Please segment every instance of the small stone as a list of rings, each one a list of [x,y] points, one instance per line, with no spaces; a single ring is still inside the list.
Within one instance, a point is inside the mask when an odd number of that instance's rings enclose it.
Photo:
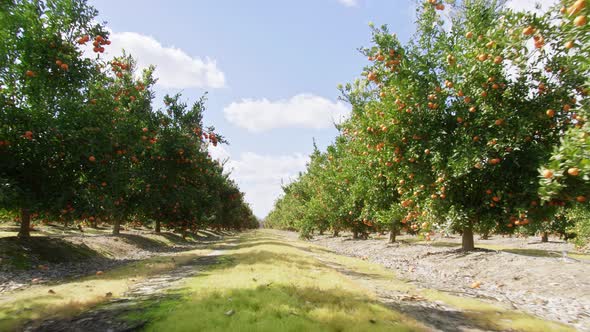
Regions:
[[[55,294],[55,290],[54,292],[51,288],[48,292],[50,294]]]

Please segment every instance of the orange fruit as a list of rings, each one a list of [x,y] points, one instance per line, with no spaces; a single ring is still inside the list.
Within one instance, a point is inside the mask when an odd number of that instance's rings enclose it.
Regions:
[[[578,176],[580,172],[579,168],[575,167],[573,167],[568,169],[567,173],[572,176]]]
[[[574,25],[578,27],[582,27],[582,26],[586,25],[587,21],[587,17],[584,15],[580,15],[574,19]]]
[[[548,179],[553,177],[554,174],[553,171],[549,170],[544,170],[543,173],[543,177]]]
[[[535,31],[535,29],[531,26],[526,27],[523,31],[523,34],[527,36],[532,35]]]

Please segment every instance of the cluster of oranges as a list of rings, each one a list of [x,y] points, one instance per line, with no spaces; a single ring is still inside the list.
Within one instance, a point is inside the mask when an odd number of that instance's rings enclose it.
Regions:
[[[101,36],[99,35],[100,36],[96,36],[94,41],[93,44],[94,47],[93,50],[96,53],[104,53],[105,50],[104,45],[109,45],[112,43],[108,40],[107,40]]]
[[[428,3],[434,6],[436,10],[440,10],[441,11],[445,9],[445,5],[437,0],[428,0]]]
[[[567,13],[570,17],[576,15],[573,22],[576,27],[581,27],[587,24],[587,16],[581,13],[586,7],[586,0],[577,0],[569,7],[562,7],[560,11],[563,15]]]
[[[117,61],[113,61],[111,64],[112,71],[116,73],[116,75],[118,78],[122,78],[124,74],[123,75],[123,71],[125,71],[130,70],[130,66],[127,64]],[[139,89],[137,87],[138,91],[139,91],[143,90],[144,88],[142,84]]]
[[[58,59],[58,60],[55,61],[55,63],[61,70],[68,71],[69,69],[69,65]]]

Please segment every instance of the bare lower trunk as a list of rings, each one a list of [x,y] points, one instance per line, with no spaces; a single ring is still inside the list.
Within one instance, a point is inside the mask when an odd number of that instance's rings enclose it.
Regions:
[[[95,217],[95,219],[91,221],[91,226],[93,229],[97,229],[98,227],[98,223],[96,219]]]
[[[471,251],[475,249],[474,245],[474,241],[473,230],[471,226],[467,226],[463,229],[462,240],[462,250],[465,251]]]
[[[356,231],[353,231],[353,239],[358,239],[358,235],[359,235],[358,231],[354,230]]]
[[[185,239],[186,239],[187,235],[187,223],[185,220],[182,225],[182,238]]]
[[[161,224],[159,218],[157,221],[156,219],[155,229],[155,233],[161,233]]]
[[[319,235],[324,235],[324,229],[320,229],[319,231]]]
[[[115,235],[119,235],[120,233],[120,220],[117,218],[116,217],[113,223],[113,227],[112,234]]]
[[[398,232],[397,228],[394,223],[392,223],[389,235],[389,242],[391,243],[395,243],[396,241],[397,232]]]
[[[21,209],[21,220],[20,229],[18,235],[19,238],[29,238],[30,236],[30,212],[26,209],[22,208],[24,209]]]
[[[541,241],[544,242],[548,242],[548,234],[549,236],[548,232],[543,232],[542,235]]]
[[[333,232],[333,237],[338,237],[339,235],[339,231],[338,229],[334,229]]]

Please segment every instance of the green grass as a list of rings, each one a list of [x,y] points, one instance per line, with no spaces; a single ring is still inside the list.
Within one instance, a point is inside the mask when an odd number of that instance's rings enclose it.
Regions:
[[[287,244],[267,235],[250,235],[243,236],[242,241],[224,254],[222,262],[203,273],[188,280],[182,292],[182,300],[167,301],[127,318],[149,320],[148,331],[301,331],[408,331],[425,330],[419,323],[378,303],[372,294],[352,281],[321,263],[291,243]]]

